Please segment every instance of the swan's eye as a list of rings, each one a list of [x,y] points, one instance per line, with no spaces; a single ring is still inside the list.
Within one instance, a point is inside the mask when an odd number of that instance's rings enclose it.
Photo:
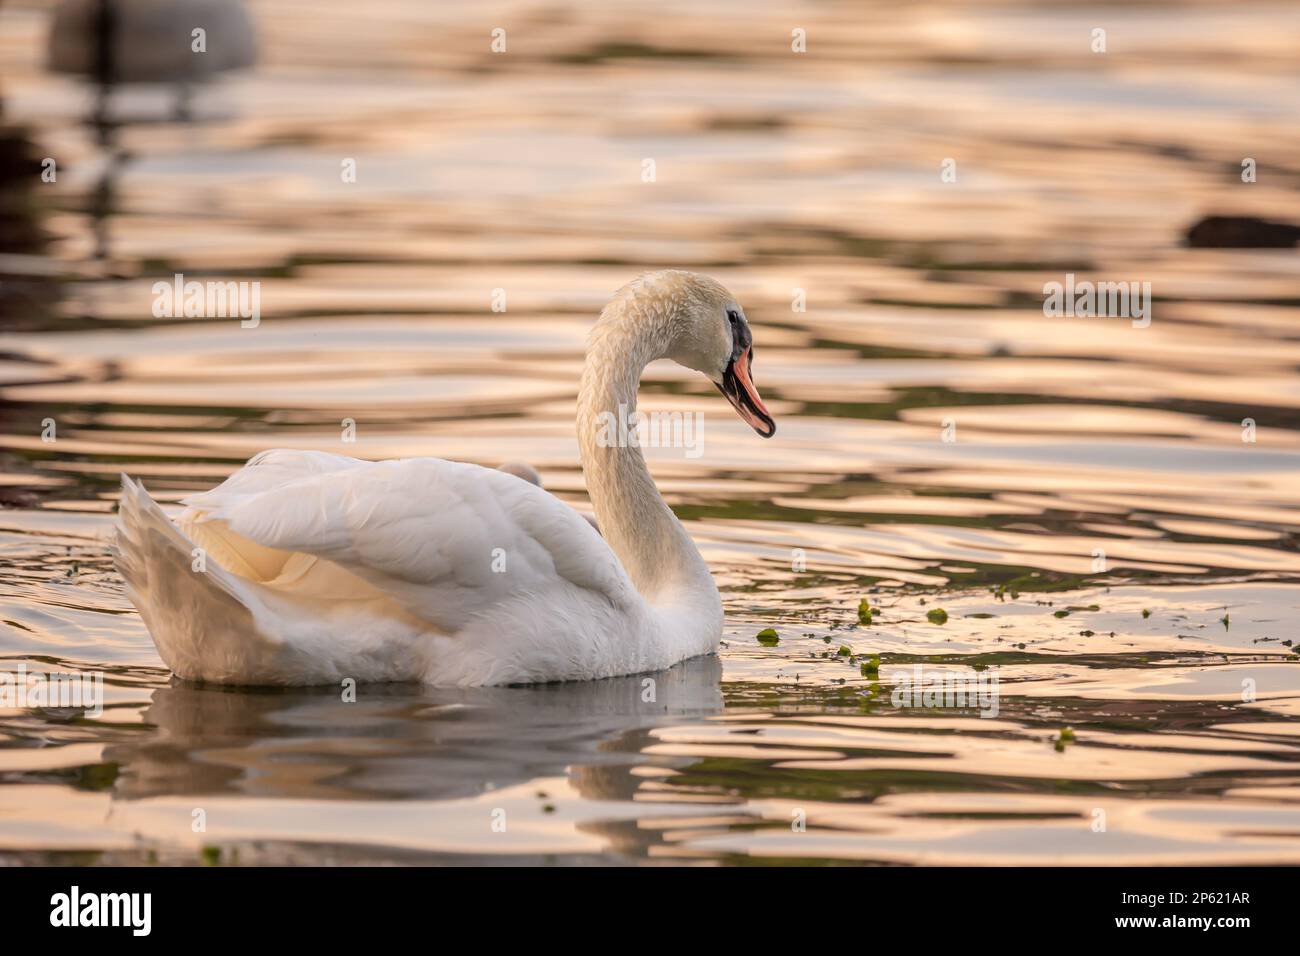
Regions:
[[[734,326],[740,321],[740,317],[737,311],[733,310],[728,310],[727,317],[730,323]]]

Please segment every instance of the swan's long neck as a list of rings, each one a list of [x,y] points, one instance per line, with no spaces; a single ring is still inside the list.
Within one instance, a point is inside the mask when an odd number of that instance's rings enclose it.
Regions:
[[[688,603],[711,608],[720,604],[712,577],[688,534],[659,494],[639,447],[619,440],[618,422],[635,413],[639,380],[647,363],[667,356],[671,342],[671,316],[639,312],[635,301],[610,303],[592,331],[578,397],[577,422],[579,443],[587,485],[601,531],[641,594],[652,603]]]

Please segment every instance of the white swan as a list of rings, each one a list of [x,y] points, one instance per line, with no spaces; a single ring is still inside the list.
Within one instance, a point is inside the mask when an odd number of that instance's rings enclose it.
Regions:
[[[50,71],[85,75],[116,83],[160,83],[204,80],[220,72],[248,67],[256,62],[256,45],[253,26],[241,0],[63,0],[53,14],[47,46],[47,65]],[[193,49],[195,29],[204,30],[202,53]]]
[[[498,466],[498,470],[518,477],[540,488],[545,488],[540,473],[532,466],[523,462],[508,462]],[[593,515],[585,512],[580,512],[581,516],[587,521],[599,532],[599,527]]]
[[[165,663],[181,678],[231,684],[286,685],[415,680],[436,684],[478,685],[595,679],[660,669],[717,649],[723,618],[720,597],[707,567],[687,533],[658,493],[639,448],[610,442],[609,416],[634,411],[641,372],[649,362],[666,357],[709,376],[756,432],[770,438],[776,428],[751,381],[752,339],[742,309],[720,284],[702,275],[668,270],[643,276],[617,292],[592,330],[578,398],[577,425],[585,476],[604,539],[576,511],[530,482],[492,468],[429,458],[369,462],[318,452],[276,450],[259,453],[217,488],[184,500],[187,508],[173,524],[140,485],[125,476],[113,557]]]

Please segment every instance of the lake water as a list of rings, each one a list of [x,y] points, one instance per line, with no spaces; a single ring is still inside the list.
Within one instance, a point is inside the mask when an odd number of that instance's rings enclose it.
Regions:
[[[1187,249],[1186,228],[1212,212],[1300,221],[1300,7],[1289,4],[1034,5],[732,2],[587,5],[251,2],[261,63],[196,92],[189,123],[173,119],[175,89],[142,85],[113,91],[108,136],[91,127],[92,89],[41,68],[48,5],[27,0],[0,8],[0,172],[7,195],[0,241],[0,655],[3,667],[105,674],[105,712],[0,709],[0,862],[1086,863],[1300,863],[1300,260],[1294,250]],[[106,543],[123,470],[168,502],[215,483],[263,447],[315,448],[375,458],[428,455],[485,463],[531,461],[556,495],[585,507],[572,415],[585,332],[612,291],[639,272],[668,265],[704,270],[737,292],[755,329],[757,382],[780,426],[772,442],[758,440],[701,378],[669,364],[647,371],[642,409],[704,413],[704,453],[651,452],[654,476],[716,573],[728,614],[722,653],[651,677],[526,688],[365,687],[346,705],[336,689],[257,693],[173,683],[111,565]],[[154,318],[152,284],[173,277],[260,281],[261,321]],[[1043,285],[1067,277],[1152,283],[1152,319],[1044,317]],[[895,701],[916,666],[997,682],[996,713]],[[1107,29],[1107,53],[1090,50],[1092,28]],[[868,627],[857,619],[862,598],[880,609]],[[507,28],[507,52],[490,51],[495,26]],[[57,181],[38,179],[45,156],[57,159]],[[807,54],[790,51],[793,29],[806,29]],[[1242,183],[1242,159],[1257,161],[1257,182]]]

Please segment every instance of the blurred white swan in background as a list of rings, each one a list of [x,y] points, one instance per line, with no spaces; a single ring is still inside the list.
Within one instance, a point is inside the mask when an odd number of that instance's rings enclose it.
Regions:
[[[96,76],[106,66],[101,60],[107,55],[114,83],[154,83],[204,79],[220,72],[251,66],[257,57],[252,23],[240,0],[64,0],[54,12],[47,48],[47,65],[51,71]],[[193,30],[204,30],[203,52],[195,52]]]
[[[165,663],[181,678],[233,684],[300,685],[361,681],[419,680],[434,684],[478,685],[592,679],[657,670],[716,649],[722,630],[722,604],[712,576],[688,534],[658,493],[639,447],[608,440],[615,417],[633,412],[642,369],[664,357],[707,375],[757,433],[769,438],[776,429],[751,381],[752,338],[742,309],[720,284],[702,275],[668,270],[640,277],[615,294],[591,332],[578,398],[577,425],[585,477],[604,539],[576,511],[532,483],[500,470],[431,458],[368,462],[320,452],[273,450],[258,454],[217,488],[185,499],[186,510],[173,523],[138,483],[124,475],[114,559]]]
[[[107,96],[107,88],[121,83],[174,84],[178,91],[178,112],[187,115],[192,84],[212,79],[216,74],[253,65],[257,59],[253,24],[240,0],[63,0],[53,14],[47,45],[47,67],[53,72],[84,76],[102,84],[101,97]],[[201,49],[196,49],[196,30],[201,30]]]

